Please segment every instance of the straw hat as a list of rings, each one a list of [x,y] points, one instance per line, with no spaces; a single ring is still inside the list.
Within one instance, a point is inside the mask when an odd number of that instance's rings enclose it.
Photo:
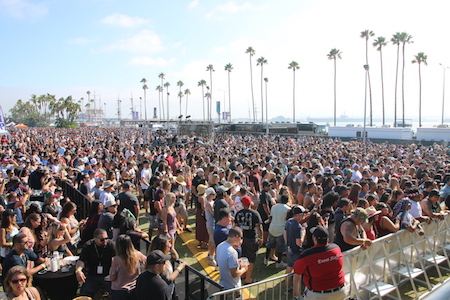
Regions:
[[[177,183],[184,186],[186,185],[186,182],[184,181],[184,177],[183,175],[179,175],[173,180]]]
[[[202,196],[205,192],[208,187],[205,185],[201,184],[197,186],[197,191],[199,196]]]
[[[228,190],[235,186],[236,185],[230,182],[228,180],[223,186]]]
[[[366,211],[368,215],[368,218],[372,217],[381,213],[381,210],[376,210],[374,206],[371,206],[367,208]]]

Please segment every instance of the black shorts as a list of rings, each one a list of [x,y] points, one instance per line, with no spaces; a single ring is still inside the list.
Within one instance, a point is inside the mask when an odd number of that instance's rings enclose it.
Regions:
[[[267,223],[263,221],[262,225],[263,229],[264,232],[268,232],[270,224],[271,223]]]
[[[258,242],[259,241],[255,238],[245,238],[243,239],[242,250],[242,257],[247,257],[250,263],[255,263],[258,249],[259,249]]]

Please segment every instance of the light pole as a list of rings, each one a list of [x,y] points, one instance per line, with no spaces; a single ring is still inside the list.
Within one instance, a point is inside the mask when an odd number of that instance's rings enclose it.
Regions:
[[[269,129],[268,112],[268,105],[267,88],[268,78],[266,78],[268,77],[264,78],[265,84],[266,102],[265,100],[266,110],[266,135],[269,135]]]
[[[443,69],[443,88],[442,111],[441,124],[444,124],[444,111],[445,93],[446,73],[446,69],[450,67],[445,67],[441,62],[440,64]]]
[[[366,114],[367,96],[367,85],[368,77],[369,65],[367,64],[364,65],[365,73],[365,88],[364,107],[364,122],[363,133],[363,137],[364,153],[366,153]]]

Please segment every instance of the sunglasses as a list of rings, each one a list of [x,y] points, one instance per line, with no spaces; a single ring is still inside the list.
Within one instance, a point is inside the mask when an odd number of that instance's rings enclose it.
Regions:
[[[61,231],[65,230],[62,228],[57,229],[60,231]]]
[[[110,239],[108,238],[101,238],[97,240],[100,240],[98,241],[105,242],[103,241]]]
[[[23,283],[27,281],[27,279],[25,278],[20,278],[22,279],[11,280],[11,281],[12,284],[16,284],[20,282],[21,283]]]

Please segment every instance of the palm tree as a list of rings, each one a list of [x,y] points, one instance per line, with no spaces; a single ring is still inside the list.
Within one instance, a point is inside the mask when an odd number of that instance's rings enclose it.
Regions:
[[[368,68],[367,70],[368,81],[369,87],[369,106],[370,114],[369,118],[370,120],[370,126],[373,126],[373,120],[372,116],[373,116],[372,100],[371,87],[370,74]],[[366,65],[369,65],[368,60],[368,41],[369,37],[374,36],[374,32],[370,30],[365,30],[361,32],[360,37],[366,40]]]
[[[184,86],[184,84],[181,80],[177,82],[177,87],[178,85],[180,89],[178,95],[178,96],[180,99],[180,115],[182,115],[181,108],[181,99],[184,95],[182,91],[181,90],[182,86]]]
[[[412,63],[417,63],[419,68],[419,127],[423,126],[422,125],[421,122],[421,64],[424,63],[424,65],[427,65],[427,55],[424,54],[424,52],[421,52],[414,56],[415,58],[416,59],[412,60]]]
[[[377,49],[380,53],[381,73],[382,96],[382,113],[383,125],[385,125],[385,109],[384,90],[384,85],[383,66],[382,51],[382,47],[387,45],[386,38],[384,37],[378,37],[378,38],[374,40],[373,45],[375,47],[377,47]]]
[[[163,91],[163,87],[160,85],[158,85],[155,90],[159,91],[158,92],[158,98],[159,96],[158,102],[159,108],[159,112],[160,120],[162,116],[164,116],[163,112],[161,110],[161,105],[162,101],[161,96]]]
[[[255,55],[255,51],[252,47],[248,47],[245,53],[249,54],[250,62],[250,71],[251,85],[252,103],[253,118],[253,122],[256,122],[255,105],[253,88],[252,71],[252,56]]]
[[[289,63],[288,69],[292,69],[293,71],[293,123],[295,123],[295,71],[299,69],[300,69],[297,62],[295,61],[291,61],[293,62]],[[267,110],[267,107],[266,108]]]
[[[231,63],[229,63],[225,65],[225,71],[229,72],[228,73],[228,84],[229,102],[229,112],[228,114],[230,124],[231,122],[231,100],[230,83],[230,74],[233,69],[233,67]]]
[[[212,93],[208,92],[203,96],[206,97],[207,101],[207,105],[208,111],[210,110],[211,94]],[[209,88],[208,89],[209,91]],[[209,121],[209,118],[208,119]]]
[[[257,66],[260,65],[261,67],[261,115],[262,117],[261,122],[264,122],[263,105],[263,65],[266,64],[267,64],[267,60],[263,57],[261,57],[257,59]]]
[[[413,43],[412,38],[412,36],[405,32],[400,33],[400,41],[402,44],[402,56],[403,60],[402,71],[402,126],[405,127],[405,110],[404,91],[404,78],[405,58],[405,45],[408,43]]]
[[[161,86],[160,84],[161,90],[160,88],[161,98],[161,107],[162,111],[161,112],[161,116],[163,117],[165,116],[164,101],[163,93],[164,91],[164,83],[165,75],[164,73],[160,73],[158,76],[161,80]]]
[[[201,86],[202,90],[202,95],[203,111],[203,121],[205,121],[205,97],[204,88],[206,84],[206,81],[203,79],[198,82],[198,86]]]
[[[191,93],[189,89],[185,89],[184,92],[185,97],[186,95],[186,103],[185,118],[188,116],[187,109],[188,111],[188,96],[192,94]]]
[[[212,80],[212,72],[214,72],[215,71],[213,66],[211,63],[209,66],[208,64],[206,71],[209,71],[210,73],[210,93],[209,102],[210,104],[209,109],[210,107],[209,116],[209,121],[212,121],[212,95],[213,91]]]
[[[394,127],[398,126],[397,125],[397,98],[398,78],[398,71],[399,59],[400,41],[400,37],[401,33],[397,32],[396,35],[395,33],[391,39],[391,43],[392,41],[393,45],[397,45],[397,59],[396,70],[395,89],[394,108]]]
[[[144,108],[145,116],[145,120],[147,120],[147,113],[146,96],[146,91],[148,88],[148,86],[146,84],[147,80],[144,78],[139,82],[143,83],[144,97]]]
[[[86,92],[88,96],[88,104],[90,104],[85,106],[88,107],[90,110],[91,104],[90,106],[91,100],[90,98],[91,92],[89,91]],[[53,101],[48,102],[50,103]],[[91,114],[90,112],[89,116]],[[91,119],[90,121],[92,121]]]
[[[169,94],[170,96],[168,89],[170,85],[170,83],[169,82],[165,82],[164,85],[165,89],[166,87],[167,96],[167,100],[166,104],[167,110],[167,121],[169,121]]]
[[[342,53],[339,49],[333,48],[327,56],[329,60],[334,60],[334,126],[336,126],[336,110],[337,104],[336,95],[337,97],[336,88],[336,73],[337,75],[336,68],[336,63],[337,59],[341,59],[341,55]]]

